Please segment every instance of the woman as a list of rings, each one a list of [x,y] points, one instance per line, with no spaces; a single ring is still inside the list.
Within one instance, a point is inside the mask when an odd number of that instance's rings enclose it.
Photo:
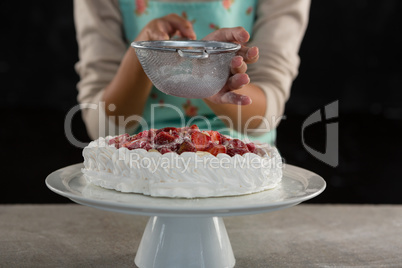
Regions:
[[[296,75],[299,62],[298,50],[307,25],[310,0],[283,0],[279,1],[263,0],[190,1],[102,0],[75,0],[75,18],[80,57],[76,67],[81,79],[78,85],[79,93],[78,99],[81,104],[88,103],[96,104],[97,109],[83,109],[83,117],[89,133],[92,138],[118,132],[127,132],[131,133],[142,131],[139,125],[157,128],[168,126],[180,126],[181,122],[176,107],[185,115],[187,121],[198,124],[202,128],[211,127],[217,131],[228,126],[237,131],[230,133],[243,139],[242,134],[248,134],[248,137],[271,143],[275,141],[275,129],[283,112],[285,103],[289,95],[291,84]],[[177,35],[187,38],[236,42],[243,44],[238,56],[233,58],[231,65],[231,76],[223,89],[217,94],[206,99],[187,99],[165,95],[154,88],[142,69],[133,49],[128,46],[132,41],[153,40],[167,40]],[[208,120],[191,120],[202,116]]]

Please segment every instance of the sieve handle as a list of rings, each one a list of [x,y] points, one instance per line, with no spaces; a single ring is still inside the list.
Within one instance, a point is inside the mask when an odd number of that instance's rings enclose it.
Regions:
[[[188,50],[190,49],[182,50],[178,49],[177,51],[180,56],[186,58],[201,59],[205,59],[209,57],[209,54],[204,50]]]

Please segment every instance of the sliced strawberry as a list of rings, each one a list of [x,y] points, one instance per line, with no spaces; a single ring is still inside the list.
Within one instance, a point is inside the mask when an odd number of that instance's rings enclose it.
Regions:
[[[231,139],[233,140],[229,140],[226,146],[227,148],[227,154],[231,156],[233,156],[236,154],[242,155],[245,153],[249,152],[247,145],[245,143],[238,139]]]
[[[111,145],[113,145],[114,144],[116,148],[120,148],[122,144],[126,142],[126,141],[130,139],[130,138],[129,134],[125,133],[127,134],[123,134],[116,137],[110,140],[109,140],[108,144]]]
[[[242,141],[238,139],[231,139],[233,140],[229,140],[228,147],[240,148],[244,148],[248,150],[247,145]]]
[[[210,131],[201,131],[202,134],[206,134],[204,135],[210,136]]]
[[[224,140],[224,136],[217,131],[208,131],[209,136],[211,137],[211,141],[218,144],[222,144],[223,140]]]
[[[163,154],[168,153],[173,151],[168,148],[164,147],[161,147],[157,149],[161,154]]]
[[[227,148],[227,153],[228,155],[233,157],[234,155],[239,154],[237,155],[242,155],[249,152],[248,149],[240,148]]]
[[[203,151],[204,150],[208,147],[209,143],[211,140],[210,136],[200,132],[193,132],[191,135],[191,140],[197,150]]]
[[[170,134],[174,132],[177,132],[175,133],[179,132],[179,129],[174,127],[164,127],[166,128],[162,128],[156,131],[156,134],[159,134],[161,132],[166,132]]]
[[[191,140],[191,135],[194,133],[202,133],[198,130],[190,129],[188,129],[185,134],[186,134],[185,137],[189,137]]]
[[[148,139],[146,138],[140,138],[142,139],[132,140],[128,141],[122,144],[122,147],[125,147],[130,150],[139,149],[139,148],[144,149],[148,151],[148,150],[152,149],[152,147]]]
[[[144,136],[144,132],[145,131],[141,132],[133,136],[131,139],[134,140],[140,139],[144,137],[145,135]]]
[[[162,131],[163,132],[160,132],[156,135],[154,140],[155,144],[160,145],[168,144],[172,142],[176,139],[176,137],[166,132]]]
[[[194,124],[190,126],[190,129],[197,131],[201,131],[200,130],[197,125]]]
[[[183,137],[188,137],[190,138],[192,133],[196,132],[200,132],[199,128],[197,127],[199,126],[193,125],[189,127],[184,127],[180,128],[180,132]]]
[[[134,140],[144,138],[152,139],[155,135],[155,130],[153,129],[149,129],[151,130],[146,130],[141,132],[137,134],[130,139]]]
[[[227,145],[228,145],[229,141],[233,140],[232,139],[226,136],[221,134],[222,136],[222,144]]]
[[[213,143],[211,143],[210,147],[209,145],[206,151],[210,153],[215,156],[216,156],[220,153],[226,153],[227,151],[226,147],[222,145]]]
[[[164,147],[169,149],[174,152],[177,152],[178,148],[179,150],[180,144],[181,143],[178,143],[175,141],[164,145],[158,146],[156,147]]]
[[[180,154],[184,152],[195,152],[197,151],[196,147],[192,143],[188,141],[184,141],[180,146],[177,151],[178,154]]]
[[[253,143],[251,142],[246,144],[248,149],[251,153],[255,153],[256,151],[256,145]]]

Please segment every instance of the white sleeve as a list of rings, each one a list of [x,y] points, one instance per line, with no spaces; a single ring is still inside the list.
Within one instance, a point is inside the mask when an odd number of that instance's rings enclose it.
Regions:
[[[88,104],[97,105],[98,109],[94,109],[82,108],[83,119],[86,125],[90,137],[94,139],[108,134],[109,126],[115,127],[113,121],[108,120],[103,109],[99,106],[102,99],[104,88],[110,83],[117,72],[122,59],[127,49],[123,33],[122,20],[118,4],[118,0],[74,0],[74,15],[77,39],[79,50],[79,61],[75,66],[76,70],[80,77],[80,80],[77,86],[79,92],[78,97],[78,101],[83,107]]]
[[[248,73],[250,77],[250,81],[261,88],[265,93],[267,100],[267,105],[265,117],[269,123],[270,130],[276,128],[284,111],[285,104],[289,97],[292,83],[298,74],[299,60],[298,52],[307,26],[310,6],[310,0],[260,0],[256,11],[257,17],[256,22],[253,28],[253,34],[249,46],[255,46],[259,47],[260,58],[256,63],[248,65]],[[267,129],[266,125],[263,122],[258,129]]]

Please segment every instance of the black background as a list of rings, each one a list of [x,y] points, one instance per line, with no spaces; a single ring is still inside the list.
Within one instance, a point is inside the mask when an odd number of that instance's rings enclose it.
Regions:
[[[294,83],[291,97],[286,106],[286,119],[279,125],[277,145],[287,162],[316,172],[327,180],[327,188],[323,194],[309,201],[315,203],[402,203],[402,178],[400,168],[402,164],[402,144],[401,140],[402,118],[402,69],[401,65],[402,31],[402,2],[398,0],[371,1],[359,0],[321,1],[312,0],[310,23],[300,51],[301,63],[299,76]],[[0,46],[0,112],[1,118],[0,139],[2,143],[1,156],[1,168],[0,203],[62,203],[71,201],[55,194],[46,188],[44,181],[47,175],[57,169],[76,163],[82,162],[81,149],[71,145],[64,135],[64,119],[69,109],[76,105],[78,77],[73,68],[78,59],[72,10],[72,1],[1,1],[0,8],[1,41]],[[301,135],[303,122],[310,115],[333,101],[339,101],[339,117],[331,121],[339,123],[339,165],[334,168],[311,156],[303,146]],[[305,142],[311,147],[323,152],[326,137],[325,123],[318,123],[305,129]],[[73,132],[76,138],[85,142],[90,142],[79,114],[73,118]]]

